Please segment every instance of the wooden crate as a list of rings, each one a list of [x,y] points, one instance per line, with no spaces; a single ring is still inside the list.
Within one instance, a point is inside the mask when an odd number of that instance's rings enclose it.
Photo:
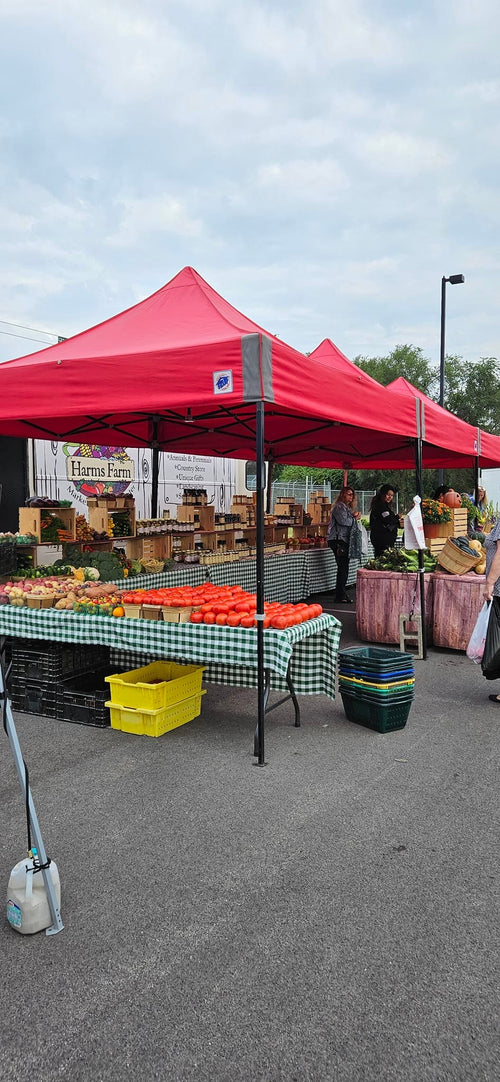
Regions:
[[[167,558],[167,551],[169,547],[167,543],[168,539],[168,535],[156,535],[152,536],[144,537],[141,540],[142,549],[141,556],[147,559],[157,559],[161,560]]]
[[[178,522],[189,523],[194,523],[195,519],[195,512],[196,510],[195,505],[186,505],[182,504],[177,506],[177,511],[176,518]]]
[[[24,534],[33,534],[37,539],[37,543],[44,543],[42,535],[41,526],[42,516],[50,515],[59,519],[70,536],[71,537],[67,539],[76,540],[76,512],[75,508],[43,508],[23,507],[19,509],[19,533]]]
[[[447,539],[444,535],[440,537],[432,538],[426,538],[427,549],[432,556],[438,557],[443,548],[445,544]]]
[[[454,537],[467,535],[467,508],[452,508],[452,520],[450,524],[453,527],[450,535]]]
[[[99,533],[103,532],[107,532],[110,518],[112,518],[115,512],[122,513],[127,509],[131,530],[131,534],[124,537],[135,537],[136,526],[135,507],[133,503],[127,508],[112,508],[109,506],[88,506],[88,518],[90,527]]]

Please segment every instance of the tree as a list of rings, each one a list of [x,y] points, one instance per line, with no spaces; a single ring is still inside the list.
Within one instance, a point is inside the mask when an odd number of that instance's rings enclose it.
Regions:
[[[500,433],[500,381],[498,376],[497,361],[495,357],[484,357],[478,362],[472,364],[459,356],[448,356],[445,361],[445,390],[444,403],[446,408],[469,423],[495,433]]]
[[[401,376],[402,376],[424,393],[431,396],[438,385],[438,373],[429,360],[424,356],[422,348],[411,345],[398,345],[388,356],[367,358],[359,356],[354,359],[354,363],[384,386]]]
[[[473,364],[459,356],[451,355],[445,358],[445,407],[469,423],[500,435],[500,384],[496,357],[485,357]],[[425,394],[439,401],[439,371],[424,355],[423,348],[410,345],[397,345],[390,354],[384,357],[355,357],[355,363],[384,386],[402,376]],[[368,491],[379,488],[382,483],[389,482],[398,490],[400,509],[410,508],[415,491],[414,470],[389,471],[349,470],[348,481],[355,489]],[[319,483],[330,480],[333,488],[340,488],[343,483],[343,471],[290,466],[276,466],[274,473],[275,480],[279,474],[281,480],[305,480],[306,475]],[[460,492],[471,492],[474,484],[473,468],[445,470],[445,482]],[[422,477],[423,494],[432,494],[438,483],[438,470],[424,470]]]

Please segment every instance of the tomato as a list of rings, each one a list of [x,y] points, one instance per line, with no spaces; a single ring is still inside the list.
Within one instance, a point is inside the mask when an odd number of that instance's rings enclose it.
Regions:
[[[227,615],[227,626],[236,627],[240,625],[241,619],[241,613],[232,612]]]
[[[251,610],[251,603],[247,601],[243,601],[241,602],[237,602],[234,606],[234,611],[242,613],[249,613]]]
[[[204,613],[203,620],[203,622],[210,625],[214,624],[216,619],[215,615],[212,610]]]
[[[282,615],[280,616],[278,615],[273,617],[271,621],[271,627],[278,630],[284,630],[287,626],[287,617]]]
[[[265,615],[263,620],[262,623],[264,629],[269,628],[271,625],[271,619],[270,615]]]
[[[227,621],[227,613],[220,612],[216,614],[215,622],[216,624],[222,626],[226,625]]]
[[[255,624],[254,616],[249,614],[244,613],[241,617],[240,626],[246,628],[252,628]]]
[[[203,614],[199,611],[193,611],[191,614],[190,618],[190,622],[197,624],[201,623],[203,620]]]

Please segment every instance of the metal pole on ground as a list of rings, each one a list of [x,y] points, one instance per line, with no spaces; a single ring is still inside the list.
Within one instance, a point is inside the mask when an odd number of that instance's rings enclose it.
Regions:
[[[40,862],[52,924],[46,930],[46,935],[53,935],[62,930],[64,926],[60,915],[53,881],[49,871],[46,853],[31,792],[31,788],[26,786],[26,770],[12,713],[10,698],[7,691],[5,673],[2,661],[4,654],[5,640],[0,640],[0,702],[2,707],[4,728],[10,744],[23,795],[24,800],[28,805],[31,828]]]

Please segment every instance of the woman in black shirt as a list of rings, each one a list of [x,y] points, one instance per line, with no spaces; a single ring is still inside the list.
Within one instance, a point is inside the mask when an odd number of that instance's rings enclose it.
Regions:
[[[370,514],[370,538],[373,545],[376,557],[380,556],[386,549],[394,546],[397,536],[399,525],[399,516],[392,510],[391,505],[394,495],[394,488],[389,484],[384,484],[372,500]]]

